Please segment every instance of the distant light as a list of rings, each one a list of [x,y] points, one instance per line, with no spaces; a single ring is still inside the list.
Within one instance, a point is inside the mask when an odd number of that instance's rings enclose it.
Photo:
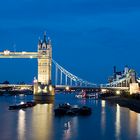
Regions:
[[[39,85],[38,90],[39,93],[43,91],[42,90]]]
[[[107,91],[107,89],[101,89],[102,94],[103,93],[106,93]]]
[[[70,90],[70,87],[68,86],[67,85],[65,89],[68,91]]]
[[[24,104],[23,100],[21,103],[20,101],[20,104]]]
[[[22,51],[22,54],[26,54],[26,52],[24,51]]]
[[[43,90],[44,93],[47,93],[47,86],[45,86],[45,88]]]
[[[4,55],[9,55],[10,53],[10,51],[9,50],[5,50],[4,53]]]
[[[120,95],[121,92],[119,90],[115,92],[117,93],[115,94]]]
[[[52,91],[52,85],[49,85],[49,91]]]
[[[30,59],[34,58],[32,57],[34,56],[30,56]]]

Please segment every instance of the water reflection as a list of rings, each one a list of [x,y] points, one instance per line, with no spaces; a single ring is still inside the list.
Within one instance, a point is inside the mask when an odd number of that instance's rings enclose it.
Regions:
[[[55,99],[55,97],[53,96],[34,96],[34,99],[36,103],[41,104],[47,104],[45,103],[49,104],[53,104]]]
[[[117,103],[116,112],[116,125],[115,123],[116,129],[115,128],[116,132],[116,139],[119,140],[120,138],[120,128],[121,130],[120,121],[120,107]]]
[[[137,129],[138,119],[137,121],[138,117],[137,113],[135,113],[135,112],[130,110],[129,113],[129,123],[128,121],[130,128],[129,129],[130,133],[129,131],[130,135],[131,136],[129,137],[134,138],[137,136]]]
[[[85,99],[81,99],[80,101],[79,99],[80,104],[85,105],[86,105],[86,100]]]
[[[102,108],[105,108],[106,104],[105,100],[102,100],[101,103]]]
[[[78,133],[77,134],[78,129],[77,131],[78,127],[78,119],[77,121],[78,117],[72,117],[72,118],[67,120],[67,121],[64,122],[64,127],[63,128],[64,132],[63,136],[63,140],[70,140],[73,135],[75,136],[75,139]]]
[[[137,113],[128,109],[115,104],[110,104],[105,101],[87,101],[83,103],[89,106],[93,107],[93,111],[92,115],[88,117],[74,116],[70,116],[58,117],[54,116],[54,104],[38,104],[32,108],[28,108],[24,110],[16,110],[12,111],[7,109],[8,105],[9,105],[13,102],[14,104],[14,97],[8,97],[4,98],[1,98],[1,104],[0,113],[1,111],[0,120],[1,124],[0,131],[0,135],[1,135],[0,139],[10,140],[12,137],[15,140],[69,140],[94,139],[101,140],[103,139],[120,140],[124,139],[129,140],[140,140],[140,114]],[[56,106],[59,102],[66,102],[70,101],[74,104],[83,105],[82,101],[75,99],[74,101],[73,96],[68,95],[64,95],[60,97],[57,97],[55,102]],[[21,102],[20,98],[17,98],[17,102]],[[32,99],[27,97],[27,100]]]
[[[106,124],[106,110],[105,112],[106,103],[103,99],[101,102],[101,108],[102,106],[101,111],[101,120],[102,134],[106,133],[105,132]]]
[[[138,114],[137,117],[138,117],[137,122],[137,139],[140,139],[140,114]]]
[[[39,140],[52,140],[53,138],[52,139],[53,127],[53,120],[52,122],[53,116],[53,104],[39,104],[33,109],[32,116],[32,132],[34,139]]]
[[[25,123],[26,125],[25,120],[25,111],[23,110],[19,110],[18,115],[18,139],[20,140],[24,140],[25,138]]]
[[[71,133],[71,129],[72,125],[71,121],[68,121],[64,123],[64,140],[70,139]]]

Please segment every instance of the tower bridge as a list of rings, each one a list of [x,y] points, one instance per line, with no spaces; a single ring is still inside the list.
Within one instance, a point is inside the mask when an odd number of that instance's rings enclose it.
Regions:
[[[76,88],[85,87],[96,87],[96,84],[86,81],[71,73],[58,64],[55,60],[52,59],[52,46],[50,38],[46,39],[46,33],[44,33],[44,36],[43,41],[39,39],[38,44],[38,51],[36,52],[28,52],[24,51],[20,52],[12,52],[8,50],[4,50],[3,52],[0,52],[0,58],[34,58],[38,60],[38,74],[37,78],[34,78],[33,89],[34,94],[37,95],[54,95],[54,88],[65,88],[69,86],[72,87]],[[52,62],[55,66],[55,85],[52,84]],[[12,86],[19,87],[19,85],[10,85]],[[0,85],[1,88],[3,86],[1,85]],[[11,86],[9,85],[4,85],[7,86]],[[61,85],[61,87],[57,86],[60,85]],[[31,85],[28,86],[31,87]]]
[[[52,58],[52,46],[50,38],[46,39],[46,33],[44,33],[44,36],[43,41],[39,39],[38,44],[38,51],[36,52],[28,52],[24,51],[20,52],[10,52],[9,50],[5,50],[2,52],[0,52],[0,58],[33,58],[37,59],[38,63],[38,73],[37,78],[34,78],[34,82],[33,85],[0,85],[0,88],[5,87],[3,86],[11,87],[11,86],[19,88],[20,87],[26,87],[32,89],[33,89],[34,95],[54,95],[55,88],[56,89],[66,89],[70,88],[75,90],[78,89],[87,89],[97,91],[113,90],[118,91],[125,91],[130,91],[130,93],[136,93],[140,91],[139,86],[140,80],[136,78],[136,72],[133,70],[126,67],[125,68],[123,72],[118,72],[116,71],[116,67],[114,67],[114,74],[110,79],[109,83],[102,85],[98,86],[95,84],[87,81],[71,73],[60,65],[54,60]],[[52,64],[54,64],[55,68],[55,78],[54,83],[53,85],[52,78]]]

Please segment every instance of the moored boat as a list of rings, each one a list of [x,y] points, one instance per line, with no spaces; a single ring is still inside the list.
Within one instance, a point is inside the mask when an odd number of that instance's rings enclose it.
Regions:
[[[79,115],[84,115],[82,116],[90,115],[92,112],[91,108],[86,106],[82,106],[84,107],[81,107],[79,111]]]
[[[24,104],[19,104],[11,105],[9,106],[9,110],[15,110],[20,109],[27,108],[27,106],[24,102]]]
[[[93,93],[89,93],[88,95],[87,93],[85,97],[89,99],[96,98],[96,95]]]
[[[13,110],[20,109],[18,105],[10,105],[9,108],[9,110]]]
[[[98,97],[97,93],[87,93],[87,92],[83,90],[83,92],[82,90],[79,94],[75,95],[76,98],[83,99],[93,99],[98,98]]]
[[[92,113],[92,109],[91,108],[86,106],[78,107],[71,106],[70,104],[64,104],[60,105],[59,103],[59,106],[55,109],[54,110],[55,115],[58,116],[62,116],[66,115],[71,116],[80,115],[84,116],[89,115]]]
[[[13,110],[24,109],[26,108],[35,106],[37,104],[33,101],[29,101],[31,102],[27,102],[19,104],[11,105],[9,106],[9,110]]]
[[[86,98],[86,92],[85,91],[82,91],[78,94],[74,96],[77,98]]]

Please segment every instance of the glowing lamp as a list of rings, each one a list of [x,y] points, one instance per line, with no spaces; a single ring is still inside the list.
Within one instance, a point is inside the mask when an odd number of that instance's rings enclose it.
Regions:
[[[42,90],[39,86],[38,88],[38,91],[39,93],[43,91]]]
[[[70,87],[68,86],[67,85],[65,89],[68,91],[70,90]]]
[[[120,95],[120,91],[116,91],[116,94],[119,95]]]
[[[106,93],[107,91],[107,89],[101,89],[102,94],[103,93]]]
[[[52,85],[49,85],[49,91],[52,91]]]

